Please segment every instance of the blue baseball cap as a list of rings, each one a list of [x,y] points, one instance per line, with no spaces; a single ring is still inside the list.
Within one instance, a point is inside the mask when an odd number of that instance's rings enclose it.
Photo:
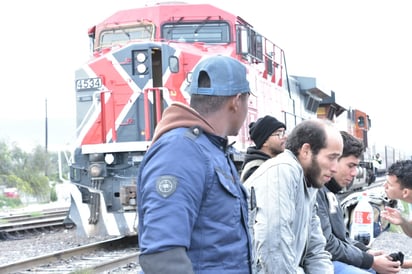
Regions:
[[[209,57],[201,61],[195,68],[192,74],[192,80],[188,88],[188,92],[191,94],[207,95],[222,96],[232,96],[241,93],[246,93],[250,92],[250,88],[248,80],[246,78],[247,73],[246,68],[240,61],[229,56],[217,55],[218,56]],[[201,72],[205,72],[210,77],[210,88],[198,86],[199,82],[199,76]]]

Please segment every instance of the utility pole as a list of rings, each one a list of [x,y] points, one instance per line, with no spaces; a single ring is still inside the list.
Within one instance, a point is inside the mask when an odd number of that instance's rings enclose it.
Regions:
[[[47,97],[45,100],[45,154],[46,158],[45,167],[45,176],[49,175],[48,174],[48,122],[47,105]]]
[[[45,151],[47,154],[48,150],[48,122],[47,105],[47,97],[45,100]]]

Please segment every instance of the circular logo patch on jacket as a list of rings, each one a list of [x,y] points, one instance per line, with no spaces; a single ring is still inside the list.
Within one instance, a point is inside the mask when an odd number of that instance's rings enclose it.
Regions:
[[[173,176],[161,176],[157,179],[156,184],[156,190],[162,197],[166,198],[170,196],[175,192],[177,185],[177,178]]]

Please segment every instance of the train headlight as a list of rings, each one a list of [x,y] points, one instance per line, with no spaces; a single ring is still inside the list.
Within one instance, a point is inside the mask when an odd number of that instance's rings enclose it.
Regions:
[[[143,53],[141,52],[136,55],[136,60],[141,63],[144,63],[142,62],[146,61],[146,55]]]
[[[150,56],[148,52],[148,50],[137,50],[132,52],[132,56],[134,71],[135,74],[142,76],[145,74],[148,74],[150,65]]]
[[[147,70],[147,68],[145,64],[138,64],[136,68],[138,73],[140,74],[144,74]]]
[[[110,153],[108,154],[106,154],[105,157],[105,163],[109,165],[111,165],[114,161],[114,155]]]
[[[89,166],[89,173],[91,177],[102,177],[104,174],[104,169],[102,165],[103,164],[94,163]]]

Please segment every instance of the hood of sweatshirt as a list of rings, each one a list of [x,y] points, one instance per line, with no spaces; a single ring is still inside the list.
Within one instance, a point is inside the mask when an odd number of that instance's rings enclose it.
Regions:
[[[152,143],[153,143],[158,139],[165,133],[173,129],[177,128],[184,127],[188,128],[196,126],[200,127],[204,132],[214,135],[217,135],[214,128],[195,110],[184,104],[177,102],[173,102],[164,112],[162,118],[156,127],[153,138]]]
[[[331,192],[335,194],[342,190],[342,187],[339,186],[337,182],[336,182],[334,178],[332,178],[329,182],[324,185],[331,191]]]

